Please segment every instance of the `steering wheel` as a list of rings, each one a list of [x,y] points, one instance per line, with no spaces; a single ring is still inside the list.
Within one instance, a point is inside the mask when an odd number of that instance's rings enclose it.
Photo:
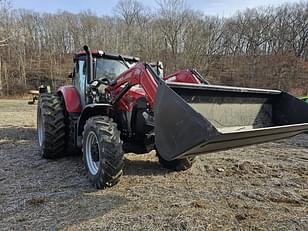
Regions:
[[[102,78],[104,79],[100,79],[101,83],[105,85],[110,85],[110,81],[111,82],[108,78]]]
[[[93,80],[88,84],[92,87],[97,88],[102,84],[106,85],[110,85],[110,80],[106,78],[102,78],[104,79],[97,79]]]

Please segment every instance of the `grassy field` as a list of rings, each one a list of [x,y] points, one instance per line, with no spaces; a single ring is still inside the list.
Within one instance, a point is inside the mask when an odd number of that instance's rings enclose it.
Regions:
[[[36,141],[36,105],[28,105],[26,100],[0,100],[0,230],[308,230],[308,135],[304,134],[287,140],[208,154],[198,158],[193,168],[185,172],[170,172],[159,165],[154,152],[146,155],[126,154],[125,159],[124,175],[116,186],[102,191],[94,190],[88,182],[80,156],[68,157],[56,160],[45,160],[40,158]]]

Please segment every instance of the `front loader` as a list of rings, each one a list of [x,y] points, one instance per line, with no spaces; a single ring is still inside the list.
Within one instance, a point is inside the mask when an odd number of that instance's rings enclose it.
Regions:
[[[152,150],[156,150],[160,163],[166,167],[175,170],[185,170],[191,167],[195,156],[211,152],[271,141],[293,136],[308,130],[308,104],[282,91],[209,85],[207,81],[195,70],[186,70],[161,78],[160,65],[152,65],[140,62],[138,58],[126,56],[110,54],[100,51],[90,51],[86,45],[83,52],[76,54],[74,61],[74,71],[70,76],[72,80],[72,86],[64,86],[59,89],[56,94],[41,94],[38,106],[38,138],[41,155],[45,158],[55,158],[63,156],[65,153],[82,151],[84,163],[91,182],[97,188],[103,188],[112,186],[117,183],[122,174],[123,158],[124,153],[132,152],[137,153],[146,153]]]

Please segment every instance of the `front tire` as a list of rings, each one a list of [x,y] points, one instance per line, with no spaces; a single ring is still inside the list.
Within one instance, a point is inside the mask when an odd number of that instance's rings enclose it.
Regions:
[[[122,142],[120,138],[120,133],[117,128],[117,124],[112,121],[112,119],[106,116],[95,116],[88,119],[85,125],[83,133],[82,143],[83,159],[90,181],[96,189],[101,189],[112,186],[118,183],[122,173],[123,161],[123,157],[124,153],[122,149]]]
[[[185,171],[191,168],[193,164],[195,161],[195,157],[188,157],[181,159],[177,159],[170,161],[168,161],[162,158],[157,151],[156,151],[158,158],[160,164],[165,168],[170,169],[168,170],[179,171]]]
[[[41,157],[48,159],[52,159],[64,156],[65,152],[66,144],[66,133],[65,118],[62,100],[59,96],[48,94],[41,94],[39,100],[37,111],[37,128],[38,140],[40,151]]]

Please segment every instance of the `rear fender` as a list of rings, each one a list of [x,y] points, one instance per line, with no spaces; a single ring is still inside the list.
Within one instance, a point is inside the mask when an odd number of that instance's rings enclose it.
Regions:
[[[108,104],[89,104],[84,108],[78,121],[78,136],[81,136],[84,128],[84,126],[87,120],[91,117],[99,115],[106,115],[110,116],[112,109],[112,105]]]
[[[70,85],[68,86],[63,86],[58,89],[57,94],[62,96],[64,100],[66,111],[69,113],[80,113],[81,109],[80,97],[78,92],[76,88],[74,86],[70,86]]]

